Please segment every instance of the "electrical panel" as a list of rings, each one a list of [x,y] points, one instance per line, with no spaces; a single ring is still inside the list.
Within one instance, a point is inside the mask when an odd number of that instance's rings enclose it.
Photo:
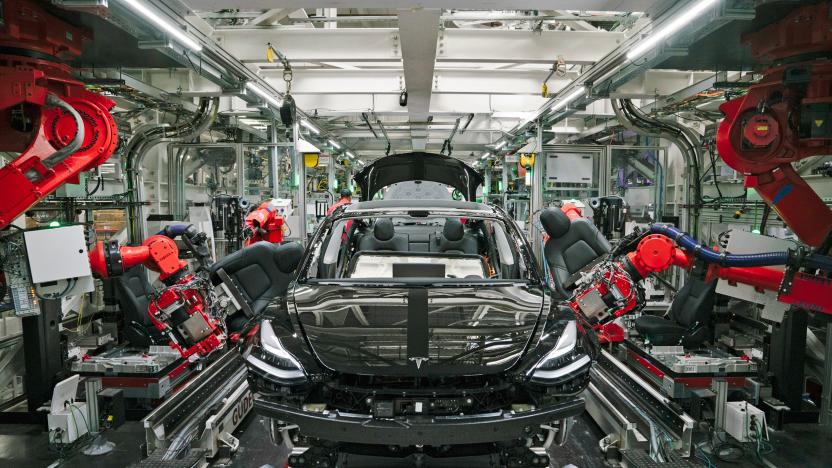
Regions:
[[[727,402],[725,410],[725,431],[735,439],[740,442],[755,442],[760,439],[768,440],[768,430],[766,425],[765,414],[763,411],[745,401],[740,401],[736,402]]]

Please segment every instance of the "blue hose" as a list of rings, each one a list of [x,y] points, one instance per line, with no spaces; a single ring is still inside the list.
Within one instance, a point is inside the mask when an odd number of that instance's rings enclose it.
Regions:
[[[173,238],[180,236],[186,233],[187,231],[192,225],[188,224],[177,224],[173,225],[169,225],[159,231],[158,235],[163,235],[168,237]]]
[[[708,263],[715,263],[727,267],[754,267],[780,265],[786,265],[789,261],[791,255],[790,251],[749,254],[732,254],[716,252],[701,244],[691,236],[672,226],[661,224],[654,224],[650,226],[652,233],[664,235],[672,239],[681,247],[694,253],[696,257]]]

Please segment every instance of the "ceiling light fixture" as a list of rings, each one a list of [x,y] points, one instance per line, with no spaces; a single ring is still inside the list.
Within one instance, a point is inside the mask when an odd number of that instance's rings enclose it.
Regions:
[[[481,158],[481,160],[485,160],[492,155],[490,154],[492,153],[488,152],[484,154]]]
[[[300,123],[301,125],[309,130],[315,134],[320,134],[320,130],[313,124],[307,120],[301,120]]]
[[[632,60],[639,57],[651,49],[658,45],[659,42],[677,32],[694,19],[701,15],[710,7],[715,4],[718,0],[700,0],[673,19],[668,23],[662,26],[639,42],[627,53],[627,59]]]
[[[355,154],[350,151],[346,151],[346,155],[351,159],[355,159]]]
[[[185,32],[161,17],[161,16],[146,6],[141,2],[137,0],[122,0],[127,5],[134,11],[142,16],[154,24],[159,28],[174,38],[183,45],[194,52],[198,52],[202,50],[202,46],[192,38]]]
[[[506,146],[507,145],[507,141],[501,141],[495,148],[495,150],[499,150]]]
[[[276,98],[261,88],[256,84],[252,82],[247,82],[246,87],[260,97],[270,104],[278,108],[282,106],[282,101]]]
[[[586,93],[586,89],[584,86],[580,86],[567,95],[556,102],[551,106],[551,110],[556,112],[566,107],[573,101]]]
[[[337,149],[341,149],[341,145],[339,143],[332,139],[327,140],[329,141],[330,145]]]

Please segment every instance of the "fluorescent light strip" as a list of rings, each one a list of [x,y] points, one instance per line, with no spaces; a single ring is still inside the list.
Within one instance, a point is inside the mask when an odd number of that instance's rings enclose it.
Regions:
[[[481,160],[485,160],[492,155],[490,154],[492,153],[488,152],[484,154],[481,158]]]
[[[495,150],[499,150],[506,146],[507,142],[508,141],[501,141],[495,148]]]
[[[170,23],[138,0],[123,0],[123,2],[136,12],[154,24],[159,28],[173,37],[184,46],[193,51],[198,52],[202,50],[202,46],[193,39],[186,33],[174,25]]]
[[[350,151],[346,151],[346,155],[351,159],[354,159],[355,157],[354,153],[353,153]]]
[[[707,9],[715,4],[719,0],[700,0],[693,6],[687,9],[671,21],[636,44],[627,54],[627,59],[632,60],[639,57],[651,49],[657,46],[659,42],[665,39],[680,30],[694,19],[703,14]]]
[[[584,86],[580,86],[569,94],[555,103],[551,108],[554,111],[558,111],[564,108],[573,101],[586,93],[586,89]]]
[[[328,140],[330,144],[331,145],[337,149],[341,149],[341,145],[337,142],[334,140],[330,139]]]
[[[260,97],[269,103],[278,108],[282,106],[282,101],[281,101],[265,91],[253,82],[247,82],[246,87]]]
[[[312,132],[316,134],[320,134],[320,130],[310,122],[307,120],[301,120],[300,123],[302,126],[308,129]]]

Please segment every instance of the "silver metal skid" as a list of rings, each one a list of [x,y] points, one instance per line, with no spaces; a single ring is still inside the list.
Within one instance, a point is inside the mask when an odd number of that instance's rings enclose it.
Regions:
[[[670,399],[660,393],[608,352],[602,350],[591,371],[589,388],[584,393],[587,411],[601,428],[617,440],[620,449],[625,450],[638,449],[649,450],[660,435],[663,441],[669,441],[670,445],[679,456],[686,457],[691,456],[694,420]]]
[[[246,369],[241,355],[236,351],[229,351],[208,367],[176,393],[153,411],[143,420],[149,457],[143,462],[155,467],[161,461],[171,461],[178,455],[184,453],[200,453],[202,462],[198,465],[207,466],[205,459],[215,457],[223,446],[233,451],[238,448],[239,442],[232,434],[253,407],[253,397],[246,379]]]

